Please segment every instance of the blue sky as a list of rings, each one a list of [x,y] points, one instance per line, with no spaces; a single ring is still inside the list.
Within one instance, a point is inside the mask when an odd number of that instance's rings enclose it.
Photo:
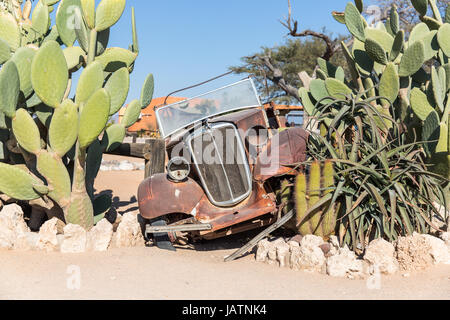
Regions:
[[[148,73],[153,73],[155,78],[155,97],[164,96],[170,92],[202,81],[228,71],[228,67],[240,63],[240,57],[257,52],[261,46],[274,46],[286,40],[286,30],[278,21],[288,14],[287,0],[174,0],[166,1],[144,0],[127,0],[127,7],[121,19],[112,29],[110,46],[119,46],[127,48],[131,41],[131,6],[135,7],[140,48],[140,52],[135,69],[131,76],[131,85],[128,101],[139,97],[140,87]],[[346,27],[338,23],[331,16],[331,10],[343,10],[348,0],[292,0],[293,17],[299,20],[300,29],[307,28],[318,30],[324,27],[336,34],[347,34]],[[240,80],[242,76],[227,76],[210,84],[180,93],[181,96],[192,96]]]

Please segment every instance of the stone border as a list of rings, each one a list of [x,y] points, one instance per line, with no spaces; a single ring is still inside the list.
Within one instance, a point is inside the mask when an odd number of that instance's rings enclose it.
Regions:
[[[16,204],[10,204],[4,206],[0,212],[0,249],[27,251],[36,250],[48,252],[58,251],[64,253],[80,253],[88,251],[105,251],[109,248],[144,246],[145,242],[142,232],[137,213],[129,212],[124,214],[117,223],[113,225],[108,220],[103,219],[96,224],[91,230],[87,231],[78,225],[70,224],[65,225],[62,221],[56,218],[52,218],[43,224],[38,232],[31,232],[24,219],[24,215],[21,207]]]
[[[440,234],[440,238],[429,235],[415,233],[411,236],[401,237],[393,243],[380,238],[370,242],[365,251],[363,256],[359,257],[346,246],[340,247],[337,237],[333,235],[327,243],[320,237],[312,235],[296,236],[290,239],[278,238],[271,241],[264,239],[258,243],[255,255],[256,261],[263,262],[281,267],[286,267],[296,270],[303,270],[309,272],[317,272],[336,277],[346,277],[350,279],[362,279],[375,273],[388,274],[403,272],[406,277],[409,271],[422,270],[434,264],[450,264],[450,233],[445,232]]]

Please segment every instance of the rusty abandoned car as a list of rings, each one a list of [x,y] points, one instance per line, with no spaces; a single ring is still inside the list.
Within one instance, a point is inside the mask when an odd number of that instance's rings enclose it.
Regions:
[[[246,79],[233,84],[190,99],[155,109],[161,138],[158,147],[153,150],[153,159],[159,159],[159,168],[154,168],[152,174],[139,185],[138,194],[139,209],[143,218],[147,220],[146,236],[152,237],[158,247],[174,250],[172,243],[200,239],[212,239],[273,224],[279,218],[281,210],[277,195],[282,177],[289,175],[296,176],[300,167],[294,165],[305,161],[308,132],[299,127],[279,128],[276,119],[269,118],[261,104],[252,79]]]

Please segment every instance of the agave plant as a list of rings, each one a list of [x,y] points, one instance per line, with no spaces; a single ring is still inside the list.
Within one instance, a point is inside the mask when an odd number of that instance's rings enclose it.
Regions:
[[[43,209],[62,218],[68,223],[79,224],[88,230],[109,209],[111,202],[110,196],[94,196],[94,181],[99,169],[103,152],[113,149],[123,141],[126,129],[138,119],[141,109],[149,104],[153,94],[153,75],[149,75],[143,87],[140,99],[128,103],[122,123],[107,125],[108,121],[117,113],[127,98],[129,87],[129,77],[139,52],[134,13],[132,8],[132,44],[129,50],[117,47],[107,48],[110,29],[120,18],[125,8],[126,0],[102,0],[95,9],[95,0],[39,0],[33,9],[29,0],[21,5],[19,1],[10,1],[15,9],[15,13],[8,9],[0,12],[0,121],[3,152],[0,164],[0,191],[13,199],[27,201],[35,208]],[[73,97],[69,97],[71,90],[73,73],[81,72]],[[49,14],[59,2],[53,27]]]
[[[314,159],[310,166],[310,180],[314,179],[318,161],[328,164],[333,162],[335,185],[328,177],[328,183],[311,185],[307,191],[310,195],[314,193],[322,192],[322,197],[310,206],[305,208],[304,202],[297,200],[297,211],[304,213],[297,222],[301,232],[308,225],[321,226],[334,225],[333,233],[337,234],[341,242],[358,251],[363,249],[372,239],[382,237],[393,242],[400,236],[409,235],[414,232],[427,233],[432,229],[439,230],[432,222],[433,215],[440,215],[433,205],[433,198],[445,203],[442,185],[447,180],[439,175],[429,171],[424,159],[425,155],[420,142],[406,143],[407,136],[395,117],[391,117],[380,112],[371,102],[379,99],[388,100],[379,96],[364,100],[358,95],[339,99],[328,97],[328,104],[318,104],[315,116],[319,122],[329,123],[329,126],[321,126],[321,133],[312,133],[309,145],[309,155]],[[305,191],[303,184],[304,178],[300,175],[297,179],[295,192],[298,199]],[[317,233],[317,227],[305,233]],[[380,126],[384,126],[385,130],[380,130]],[[449,217],[440,217],[444,220]],[[389,104],[392,111],[393,106]]]

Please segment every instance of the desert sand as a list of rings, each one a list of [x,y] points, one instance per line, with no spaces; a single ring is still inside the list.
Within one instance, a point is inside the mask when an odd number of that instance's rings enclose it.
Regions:
[[[232,262],[224,263],[223,258],[241,246],[252,234],[245,234],[199,244],[192,248],[178,248],[177,252],[170,252],[151,247],[111,249],[106,252],[75,254],[0,251],[0,299],[239,299],[395,299],[450,299],[450,265],[437,265],[425,271],[411,273],[406,277],[401,273],[389,276],[383,276],[379,279],[355,280],[335,278],[320,274],[297,271],[256,262],[252,253]],[[117,172],[100,172],[96,184],[97,192],[112,192],[114,197],[113,202],[119,214],[129,211],[138,210],[136,195],[137,186],[143,178],[143,171]],[[75,273],[79,276],[77,285],[73,286],[73,277]],[[106,155],[106,160],[126,158]],[[140,160],[128,159],[134,163]]]

